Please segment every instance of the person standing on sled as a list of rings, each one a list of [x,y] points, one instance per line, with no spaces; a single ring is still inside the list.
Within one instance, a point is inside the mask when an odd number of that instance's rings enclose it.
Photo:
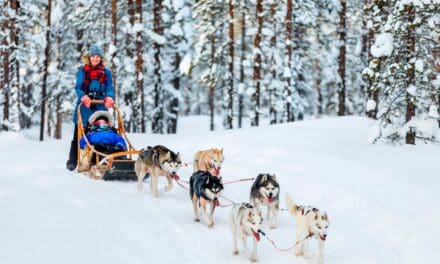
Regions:
[[[77,124],[78,120],[77,111],[79,104],[82,103],[80,111],[84,128],[87,127],[87,123],[90,116],[95,112],[101,110],[107,110],[107,108],[112,108],[114,104],[114,90],[112,78],[110,70],[105,68],[103,64],[103,53],[101,48],[96,45],[91,45],[87,53],[82,58],[84,65],[78,69],[75,91],[78,97],[73,117],[73,121],[75,127],[69,153],[69,158],[66,165],[68,170],[73,171],[77,166],[78,138],[78,129]],[[104,105],[100,104],[94,105],[91,104],[91,100],[104,100]]]

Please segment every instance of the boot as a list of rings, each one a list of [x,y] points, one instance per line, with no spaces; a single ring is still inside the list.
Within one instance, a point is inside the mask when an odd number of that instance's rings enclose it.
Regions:
[[[74,171],[77,166],[77,147],[78,149],[77,142],[74,140],[72,140],[71,143],[71,145],[69,153],[69,158],[66,164],[66,168],[70,171]]]

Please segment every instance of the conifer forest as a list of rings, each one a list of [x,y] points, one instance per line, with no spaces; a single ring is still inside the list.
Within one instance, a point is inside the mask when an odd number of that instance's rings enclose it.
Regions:
[[[40,127],[40,139],[70,137],[61,133],[63,124],[71,123],[77,97],[75,91],[76,73],[83,64],[81,58],[93,43],[103,48],[106,67],[111,70],[116,102],[122,113],[127,132],[171,134],[178,133],[179,118],[192,115],[205,115],[209,123],[199,125],[215,130],[285,123],[311,119],[353,115],[371,118],[372,142],[384,142],[392,144],[414,144],[439,141],[440,110],[440,0],[173,0],[0,0],[0,131],[21,131],[36,127]]]

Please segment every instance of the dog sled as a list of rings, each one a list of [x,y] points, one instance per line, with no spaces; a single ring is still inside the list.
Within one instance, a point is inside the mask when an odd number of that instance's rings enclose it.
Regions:
[[[127,137],[122,118],[122,114],[116,104],[113,107],[118,121],[110,128],[123,138],[126,143],[126,150],[112,153],[109,153],[100,149],[96,146],[91,144],[86,135],[88,132],[88,128],[84,128],[80,109],[82,104],[80,103],[77,110],[78,118],[77,127],[78,125],[78,149],[77,156],[78,172],[87,174],[90,178],[108,180],[138,180],[134,169],[135,159],[133,159],[134,154],[137,156],[141,151],[135,149]],[[84,137],[86,145],[84,149],[80,150],[80,139]],[[92,100],[92,104],[104,104],[103,100]]]

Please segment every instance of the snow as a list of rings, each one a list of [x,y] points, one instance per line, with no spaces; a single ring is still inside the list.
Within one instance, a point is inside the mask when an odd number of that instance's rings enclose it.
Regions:
[[[147,34],[152,40],[153,41],[157,43],[158,44],[162,45],[166,43],[166,38],[163,36],[158,34],[153,31],[149,30],[146,30]]]
[[[438,119],[428,117],[424,118],[415,118],[413,117],[407,124],[407,125],[406,129],[413,128],[415,128],[417,132],[417,136],[427,139],[440,139],[439,124],[437,120]]]
[[[440,118],[439,112],[437,106],[435,105],[430,105],[429,109],[428,116],[434,118]]]
[[[197,150],[223,146],[226,157],[222,170],[224,181],[253,177],[262,172],[276,173],[281,186],[281,208],[285,208],[284,197],[288,192],[298,204],[311,205],[328,212],[330,223],[324,254],[325,263],[386,263],[391,264],[422,263],[440,263],[440,242],[435,235],[440,233],[439,165],[440,148],[433,144],[410,146],[371,145],[366,140],[371,130],[368,119],[357,117],[331,118],[255,128],[212,132],[208,132],[208,117],[180,118],[178,135],[128,134],[132,143],[139,148],[149,145],[162,144],[180,152],[184,161],[190,161]],[[228,227],[229,208],[218,208],[215,213],[215,226],[209,229],[203,221],[195,224],[188,191],[176,185],[170,192],[164,192],[165,180],[159,181],[161,198],[151,198],[147,182],[142,192],[137,192],[135,182],[108,182],[92,180],[82,175],[64,170],[72,129],[69,125],[64,131],[65,139],[39,142],[37,128],[31,132],[14,133],[2,132],[0,138],[0,169],[2,173],[0,180],[0,234],[0,258],[2,263],[61,263],[65,264],[92,263],[249,263],[244,255],[232,256],[232,237]],[[265,222],[262,229],[283,249],[294,244],[295,221],[286,211],[280,211],[277,229],[270,230]],[[295,256],[293,252],[280,252],[275,250],[270,242],[263,238],[258,244],[258,256],[260,263],[317,263],[315,254],[310,262]],[[235,201],[247,201],[251,182],[240,182],[225,186],[224,195]],[[193,168],[185,167],[178,172],[183,180],[188,180]],[[310,244],[314,255],[318,246],[314,241]],[[221,199],[221,204],[229,204]]]
[[[172,25],[170,30],[170,34],[174,35],[175,36],[182,36],[184,35],[182,29],[178,23],[176,23]]]
[[[135,23],[133,26],[133,31],[137,33],[138,32],[144,31],[143,30],[143,25],[140,23]]]
[[[370,111],[375,110],[376,106],[376,102],[374,100],[370,99],[368,101],[367,99],[366,110],[366,111]]]
[[[415,70],[421,72],[423,72],[424,68],[424,61],[422,59],[418,59],[417,61],[416,59],[415,66]]]
[[[407,91],[410,95],[415,96],[417,95],[417,86],[413,85],[409,85],[407,89]]]
[[[383,33],[378,35],[374,45],[371,48],[371,54],[375,57],[390,56],[393,50],[393,45],[394,39],[392,34],[390,33]]]
[[[55,5],[51,12],[51,23],[54,25],[60,23],[62,21],[64,14],[64,13],[60,4],[55,4]]]

